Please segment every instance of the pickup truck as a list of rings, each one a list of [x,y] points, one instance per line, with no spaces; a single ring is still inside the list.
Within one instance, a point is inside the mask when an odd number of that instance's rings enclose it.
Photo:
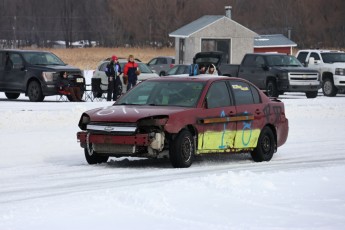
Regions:
[[[328,50],[300,50],[296,55],[297,59],[305,66],[310,69],[317,70],[320,74],[322,85],[322,90],[324,95],[327,96],[332,97],[337,95],[337,93],[345,93],[345,52],[340,51]]]
[[[10,49],[6,50],[0,50],[0,92],[4,92],[8,99],[16,99],[23,93],[28,96],[30,101],[35,102],[40,102],[44,100],[45,96],[59,95],[59,88],[62,76],[64,72],[67,72],[69,81],[74,85],[79,87],[82,95],[85,89],[85,79],[80,69],[67,65],[53,53],[45,51],[23,50],[15,50]]]
[[[223,52],[201,52],[196,54],[193,60],[193,64],[206,65],[214,64],[217,68],[218,74],[225,76],[243,78],[255,84],[260,89],[266,92],[267,95],[271,97],[277,97],[285,92],[304,92],[307,98],[314,98],[318,96],[318,91],[321,87],[319,73],[315,70],[311,70],[304,67],[294,56],[277,53],[249,53],[245,55],[240,65],[230,65],[223,62]]]

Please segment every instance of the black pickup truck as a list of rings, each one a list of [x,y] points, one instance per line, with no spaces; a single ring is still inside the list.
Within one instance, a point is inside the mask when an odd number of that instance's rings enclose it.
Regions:
[[[67,65],[59,58],[51,52],[44,51],[22,50],[8,50],[0,50],[0,92],[5,92],[6,97],[9,99],[16,99],[23,93],[28,96],[30,101],[35,102],[40,102],[44,100],[45,96],[58,95],[59,93],[59,86],[63,73],[67,72],[69,81],[74,85],[79,86],[83,94],[85,87],[85,80],[80,69]]]
[[[317,71],[305,68],[294,56],[277,53],[250,53],[245,55],[240,65],[231,65],[223,62],[223,52],[201,52],[196,54],[192,62],[199,65],[205,65],[214,64],[217,68],[219,76],[220,75],[232,77],[239,77],[247,80],[255,84],[260,89],[266,92],[267,95],[271,97],[277,97],[285,92],[304,92],[307,98],[316,98],[319,90],[321,86],[319,74]]]

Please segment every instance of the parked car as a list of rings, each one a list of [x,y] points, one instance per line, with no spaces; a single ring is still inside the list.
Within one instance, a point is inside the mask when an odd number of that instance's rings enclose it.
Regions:
[[[147,65],[160,76],[164,76],[169,69],[174,66],[175,62],[175,58],[170,56],[158,56],[160,57],[156,57],[149,61]]]
[[[30,101],[35,102],[40,102],[44,100],[45,96],[59,95],[59,84],[64,72],[67,72],[69,81],[80,88],[81,93],[83,94],[85,87],[85,80],[81,70],[75,67],[70,66],[66,64],[58,57],[53,53],[45,51],[23,50],[0,50],[0,92],[5,92],[6,97],[9,99],[16,99],[23,93],[28,96]]]
[[[176,65],[173,66],[173,67],[168,70],[164,76],[177,75],[183,76],[187,76],[189,75],[189,71],[190,65],[180,64]]]
[[[203,64],[207,66],[210,64],[214,64],[221,75],[234,76],[245,79],[253,83],[260,89],[266,92],[267,95],[271,97],[277,97],[285,92],[304,92],[307,98],[314,98],[318,96],[318,91],[321,87],[319,73],[315,70],[305,68],[294,56],[278,53],[249,53],[244,56],[240,65],[228,64],[223,63],[224,56],[222,52],[201,52],[196,54],[193,60],[193,64]]]
[[[97,67],[93,74],[92,78],[100,78],[101,80],[101,89],[105,92],[108,88],[108,81],[107,77],[105,73],[106,66],[110,63],[110,59],[106,59],[98,63]],[[138,77],[138,83],[142,81],[146,80],[150,78],[159,77],[158,74],[155,73],[144,63],[136,61],[136,63],[137,63],[141,73]],[[123,72],[124,66],[128,61],[127,60],[127,59],[119,59],[119,63],[121,67],[121,68]],[[123,79],[124,78],[120,77],[122,84],[122,93],[126,93],[126,87],[123,83]]]
[[[288,134],[288,120],[285,116],[284,103],[276,99],[270,99],[254,85],[243,79],[216,76],[212,75],[203,76],[151,78],[139,84],[120,98],[111,106],[86,111],[81,115],[79,126],[82,131],[77,133],[77,138],[84,151],[86,161],[90,164],[105,163],[109,157],[132,156],[154,158],[168,156],[174,167],[189,167],[192,163],[195,155],[222,153],[229,153],[250,152],[253,160],[257,162],[269,161],[278,148],[286,142]]]
[[[345,93],[345,52],[336,50],[318,50],[299,50],[296,56],[299,61],[305,66],[310,69],[316,70],[320,73],[322,85],[322,90],[324,95],[327,96],[332,97],[337,95],[337,93]]]

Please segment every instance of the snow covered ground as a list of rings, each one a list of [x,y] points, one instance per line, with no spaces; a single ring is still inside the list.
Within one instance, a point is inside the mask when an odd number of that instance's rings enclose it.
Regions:
[[[6,100],[4,94],[0,93],[0,200],[0,230],[77,229],[180,229],[302,229],[345,229],[345,152],[344,148],[345,114],[345,95],[329,98],[321,96],[315,99],[306,99],[304,95],[292,94],[282,97],[291,126],[287,143],[279,149],[270,162],[254,163],[247,154],[198,158],[189,169],[173,169],[168,160],[155,160],[111,159],[108,163],[94,166],[88,165],[84,159],[83,152],[76,141],[77,123],[82,112],[92,108],[109,105],[109,102],[88,102],[82,103],[56,102],[56,97],[50,97],[41,103],[31,103],[24,96],[15,101]]]

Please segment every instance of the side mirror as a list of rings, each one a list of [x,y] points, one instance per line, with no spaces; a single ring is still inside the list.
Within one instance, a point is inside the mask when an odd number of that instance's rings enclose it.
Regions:
[[[263,64],[262,67],[263,70],[268,71],[269,69],[269,67],[268,66]]]

